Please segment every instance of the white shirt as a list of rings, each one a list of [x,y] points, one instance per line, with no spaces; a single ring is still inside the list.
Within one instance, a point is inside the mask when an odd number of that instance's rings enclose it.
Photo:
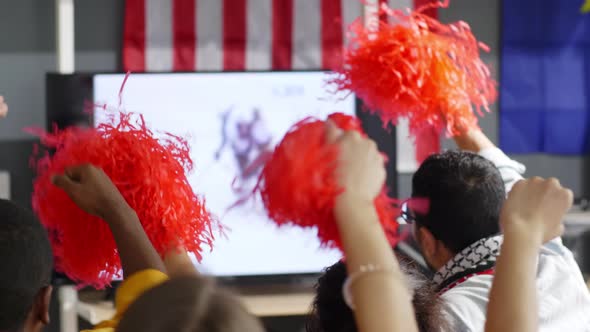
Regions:
[[[541,248],[538,262],[537,281],[539,308],[539,332],[590,332],[590,294],[585,284],[580,270],[572,254],[562,243],[562,239],[558,238],[546,244]],[[454,331],[461,332],[473,332],[484,331],[485,320],[489,293],[493,279],[493,275],[476,275],[461,283],[440,296],[444,301],[443,310],[455,325]],[[525,169],[524,165],[512,160],[497,148],[482,150],[479,154],[494,163],[501,173],[507,193],[517,181],[521,180]]]

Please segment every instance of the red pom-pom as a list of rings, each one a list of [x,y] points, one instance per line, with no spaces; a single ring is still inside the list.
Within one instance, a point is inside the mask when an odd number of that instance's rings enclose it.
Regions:
[[[146,126],[142,117],[121,113],[116,124],[101,124],[95,129],[70,128],[52,133],[37,132],[41,137],[42,144],[56,152],[52,155],[46,155],[37,161],[38,176],[35,180],[32,200],[33,208],[49,232],[56,259],[56,269],[65,273],[69,278],[83,286],[87,285],[102,288],[110,283],[112,279],[120,273],[121,265],[116,245],[109,228],[105,222],[84,212],[60,189],[51,184],[51,177],[55,174],[62,174],[67,167],[88,163],[95,165],[103,169],[117,187],[131,207],[135,210],[149,238],[159,253],[163,254],[174,247],[181,246],[200,259],[204,246],[212,247],[212,227],[215,223],[205,207],[204,202],[193,191],[185,175],[193,166],[187,141],[177,136],[168,135],[158,140]]]
[[[318,236],[323,246],[343,249],[333,212],[336,198],[343,190],[338,184],[334,173],[338,156],[338,150],[336,145],[326,143],[325,121],[308,118],[294,125],[276,147],[272,156],[263,169],[257,188],[270,218],[278,225],[295,225],[306,228],[317,228]],[[393,245],[397,239],[397,219],[399,210],[393,199],[388,198],[385,188],[374,202],[382,225]],[[363,132],[360,121],[352,116],[336,113],[328,118],[342,129]]]
[[[481,116],[481,109],[489,110],[489,106],[497,98],[496,83],[491,77],[489,69],[479,57],[479,50],[489,51],[487,47],[476,40],[469,27],[464,21],[445,25],[423,13],[431,7],[424,7],[408,14],[398,10],[391,10],[384,5],[381,10],[391,18],[392,23],[381,22],[377,31],[366,28],[359,19],[350,26],[350,42],[345,54],[343,66],[337,70],[337,75],[331,80],[339,90],[352,91],[363,100],[369,109],[377,113],[385,123],[397,123],[398,118],[409,118],[411,136],[416,137],[420,131],[427,127],[433,128],[439,133],[446,131],[448,135],[455,136],[469,129],[477,126],[477,118],[473,112],[473,106]],[[434,5],[444,7],[448,6],[448,1]]]

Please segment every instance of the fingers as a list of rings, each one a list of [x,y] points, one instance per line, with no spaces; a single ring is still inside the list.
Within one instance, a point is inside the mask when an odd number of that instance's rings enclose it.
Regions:
[[[557,203],[563,204],[563,208],[567,210],[573,205],[573,192],[569,189],[562,186],[560,182],[557,178],[548,178],[545,182],[544,180],[545,190],[554,198]]]
[[[63,174],[58,175],[54,175],[51,180],[53,184],[67,192],[70,193],[78,189],[83,179],[88,177],[88,173],[93,170],[94,166],[88,164],[84,164],[66,168]]]
[[[335,143],[348,140],[353,141],[360,142],[365,145],[368,151],[373,152],[373,158],[382,164],[384,160],[384,156],[380,154],[376,142],[371,139],[362,136],[360,132],[354,130],[350,130],[346,131],[339,128],[335,123],[330,120],[326,120],[326,135],[328,143],[334,144]]]
[[[536,234],[540,236],[541,243],[544,243],[563,234],[564,229],[563,222],[563,218],[573,203],[573,192],[562,186],[558,179],[554,178],[545,179],[538,177],[534,177],[529,179],[520,181],[514,185],[505,204],[505,212],[507,216],[511,215],[511,217],[501,220],[504,229],[517,225],[524,225],[531,230],[531,234]]]
[[[559,186],[554,194],[554,195],[556,203],[560,204],[564,211],[565,212],[570,211],[568,210],[572,207],[574,198],[573,193],[570,189],[564,188]]]
[[[327,121],[326,122],[326,138],[328,143],[334,143],[343,135],[344,131],[339,128],[338,127],[335,123],[329,120]]]
[[[561,195],[561,198],[570,205],[574,204],[573,203],[573,192],[569,189],[562,186],[560,182],[557,178],[551,177],[553,178],[548,178],[547,181],[548,186],[555,188]]]
[[[83,165],[79,165],[66,168],[64,174],[72,180],[72,181],[79,182],[92,170],[94,166],[93,166],[89,164],[81,164]]]
[[[552,211],[565,214],[571,207],[573,204],[573,200],[574,196],[571,190],[562,186],[560,182],[557,178],[549,178],[545,179],[538,177],[534,177],[529,180],[523,182],[523,193],[529,192],[531,196],[536,193],[541,194],[542,200],[551,206]]]
[[[547,182],[554,186],[558,187],[562,187],[560,181],[556,178],[552,177],[547,179]]]
[[[564,198],[569,202],[573,202],[573,192],[569,189],[562,186],[560,182],[557,178],[549,178],[545,179],[537,176],[528,179],[524,179],[519,181],[514,184],[511,192],[518,192],[522,190],[542,190],[546,192],[559,193],[564,196],[559,197]]]
[[[515,192],[515,190],[517,191],[521,189],[526,184],[527,180],[526,179],[522,179],[518,181],[513,185],[511,192]]]
[[[54,185],[60,188],[69,194],[76,190],[77,190],[78,184],[72,180],[69,176],[65,175],[54,175],[51,180]]]

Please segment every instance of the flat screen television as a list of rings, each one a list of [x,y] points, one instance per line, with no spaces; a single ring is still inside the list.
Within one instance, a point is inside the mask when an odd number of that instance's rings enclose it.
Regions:
[[[96,125],[108,120],[109,112],[100,107],[95,107],[89,119],[82,113],[90,98],[95,104],[142,114],[150,128],[157,133],[167,132],[187,137],[191,145],[195,170],[187,176],[196,193],[205,197],[208,209],[217,216],[226,228],[225,236],[217,234],[213,249],[204,253],[202,262],[196,265],[200,271],[225,279],[267,279],[275,277],[316,275],[342,257],[339,251],[321,248],[314,231],[290,227],[276,227],[267,217],[259,199],[244,199],[253,189],[262,165],[262,156],[273,148],[293,124],[307,117],[324,118],[333,111],[359,115],[368,134],[377,141],[379,148],[389,156],[388,185],[395,196],[395,128],[384,129],[379,119],[359,111],[360,103],[353,95],[333,95],[326,85],[326,73],[319,71],[295,72],[231,72],[131,74],[126,82],[120,100],[119,91],[126,75],[121,73],[100,73],[65,75],[47,74],[48,124],[56,122],[59,127],[87,123]],[[242,203],[230,209],[237,201]]]
[[[327,93],[324,86],[325,74],[321,72],[269,72],[265,73],[215,73],[131,75],[125,85],[120,105],[125,110],[142,114],[151,130],[189,137],[191,156],[195,164],[195,170],[187,176],[195,192],[205,197],[208,209],[219,218],[226,230],[224,235],[217,234],[213,250],[205,253],[198,268],[205,273],[223,277],[231,276],[273,275],[317,273],[340,258],[338,250],[321,249],[314,230],[286,226],[278,228],[267,217],[261,202],[255,197],[250,197],[255,186],[266,154],[270,152],[294,123],[311,116],[322,118],[335,111],[355,115],[355,98],[351,95],[340,98]],[[118,92],[124,79],[122,74],[94,75],[93,84],[94,103],[118,106]],[[94,125],[107,120],[108,113],[97,107],[94,112]]]

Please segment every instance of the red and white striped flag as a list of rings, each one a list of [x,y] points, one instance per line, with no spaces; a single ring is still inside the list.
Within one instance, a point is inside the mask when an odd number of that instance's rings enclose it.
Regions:
[[[126,0],[123,57],[124,69],[136,72],[153,71],[286,70],[307,69],[329,69],[341,64],[342,48],[346,38],[346,27],[362,14],[363,4],[358,0]]]

